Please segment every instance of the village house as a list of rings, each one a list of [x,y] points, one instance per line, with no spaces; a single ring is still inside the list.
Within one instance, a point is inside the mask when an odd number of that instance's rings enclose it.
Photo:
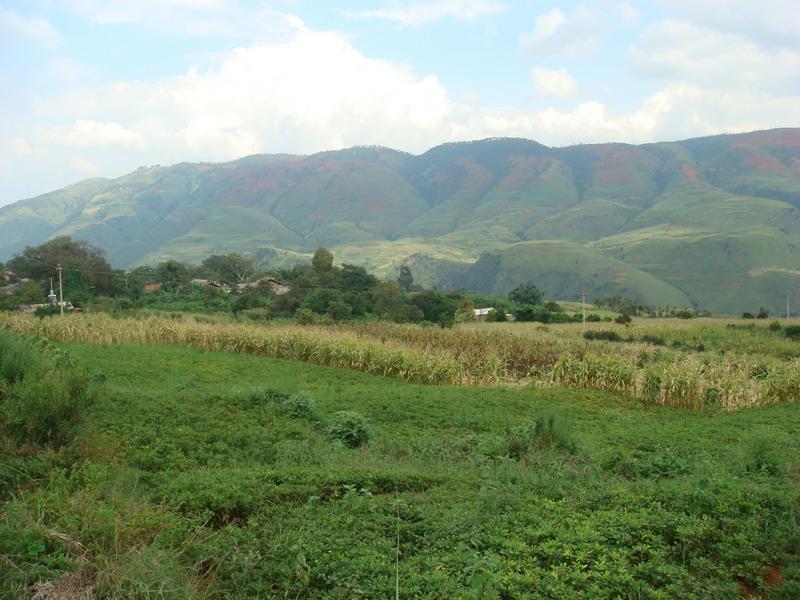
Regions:
[[[291,288],[286,283],[272,277],[264,277],[252,282],[240,284],[237,287],[237,293],[243,293],[248,290],[260,287],[266,287],[272,290],[274,294],[279,296],[288,293]]]
[[[480,321],[484,320],[488,315],[488,314],[495,309],[492,307],[488,307],[484,308],[477,308],[473,310],[473,318]]]

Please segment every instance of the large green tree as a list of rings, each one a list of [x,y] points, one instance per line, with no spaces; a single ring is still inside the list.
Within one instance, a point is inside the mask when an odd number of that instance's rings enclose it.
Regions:
[[[81,302],[95,295],[115,295],[121,291],[122,273],[111,268],[107,261],[103,250],[81,240],[75,240],[67,236],[59,236],[40,245],[27,247],[7,263],[7,268],[13,271],[18,278],[29,278],[49,290],[51,277],[57,290],[58,264],[62,267],[64,299]]]

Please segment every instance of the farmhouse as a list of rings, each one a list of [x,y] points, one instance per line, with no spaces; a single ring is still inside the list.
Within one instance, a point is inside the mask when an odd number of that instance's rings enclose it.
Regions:
[[[192,280],[191,280],[190,284],[195,286],[202,287],[208,289],[216,289],[224,291],[226,293],[230,293],[231,289],[227,284],[221,282],[205,279],[201,279],[197,278]]]
[[[492,307],[487,307],[485,308],[477,308],[473,310],[473,317],[477,320],[483,320],[487,317],[489,313],[495,309]]]
[[[271,289],[275,295],[283,295],[289,292],[291,288],[284,282],[272,277],[264,277],[252,282],[240,284],[236,287],[239,293],[243,293],[251,289],[257,288],[259,287]]]

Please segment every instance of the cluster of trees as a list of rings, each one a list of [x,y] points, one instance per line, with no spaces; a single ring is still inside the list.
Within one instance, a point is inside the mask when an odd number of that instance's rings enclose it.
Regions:
[[[509,316],[518,322],[565,323],[582,321],[582,313],[569,313],[558,303],[550,301],[545,301],[542,293],[533,283],[529,282],[519,285],[510,291],[506,297],[491,297],[475,298],[481,306],[490,306],[494,309],[486,316],[486,320],[495,322],[508,320]],[[587,315],[587,321],[598,321],[602,320],[599,315],[592,313]]]
[[[372,318],[404,323],[426,322],[446,327],[458,321],[473,320],[475,307],[493,307],[485,319],[489,321],[535,321],[549,323],[581,321],[581,314],[567,312],[557,303],[545,301],[541,292],[531,283],[520,284],[506,296],[478,297],[462,292],[445,293],[416,287],[410,267],[402,266],[396,281],[380,281],[362,267],[349,264],[335,265],[333,253],[323,248],[316,250],[310,263],[268,272],[252,258],[234,254],[208,256],[199,266],[171,260],[126,271],[114,269],[107,263],[102,250],[85,242],[61,236],[36,247],[29,247],[1,267],[15,273],[4,293],[0,293],[0,308],[11,309],[22,304],[44,303],[58,264],[62,266],[64,298],[76,306],[102,310],[120,310],[149,307],[159,309],[204,312],[229,312],[256,320],[264,320],[276,317],[293,317],[304,323]],[[277,295],[266,275],[286,284],[290,291]],[[588,320],[601,320],[596,314],[589,314]],[[191,283],[200,279],[214,284]]]
[[[361,267],[348,264],[336,266],[331,252],[323,248],[317,249],[310,264],[301,264],[269,273],[250,258],[235,254],[209,256],[197,266],[171,260],[126,271],[114,269],[107,263],[102,250],[85,242],[61,236],[39,246],[27,248],[0,268],[14,273],[9,281],[0,281],[8,293],[0,293],[0,309],[14,309],[21,304],[45,303],[51,279],[56,277],[58,264],[62,266],[64,298],[78,307],[92,307],[100,309],[122,309],[146,307],[204,311],[227,311],[260,319],[276,316],[294,316],[306,323],[321,319],[342,320],[369,316],[400,322],[429,322],[447,326],[453,324],[462,295],[422,289],[414,285],[412,271],[404,265],[396,282],[382,282]],[[268,274],[289,285],[290,292],[278,296],[266,282],[241,288],[239,284],[258,281]],[[194,279],[204,279],[218,283],[221,287],[190,284]],[[145,294],[145,287],[159,283],[157,291]]]

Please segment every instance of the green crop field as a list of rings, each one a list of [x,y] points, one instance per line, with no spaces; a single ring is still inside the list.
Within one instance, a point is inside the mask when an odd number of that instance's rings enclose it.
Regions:
[[[583,341],[581,325],[473,324],[449,331],[371,323],[347,327],[247,326],[176,319],[110,319],[89,317],[38,321],[5,319],[3,326],[59,340],[46,342],[0,330],[0,597],[7,598],[671,598],[796,598],[800,592],[800,408],[796,391],[769,405],[725,411],[709,403],[699,410],[670,407],[604,391],[497,381],[492,387],[412,384],[401,380],[440,372],[451,349],[462,348],[461,368],[468,369],[470,353],[494,339],[495,368],[545,361],[583,345],[586,358],[653,350],[703,364],[725,355],[746,363],[753,382],[769,382],[800,350],[789,328],[724,321],[638,321],[631,327],[618,326],[619,341]],[[383,378],[358,370],[405,360]],[[254,355],[283,353],[305,362]],[[590,331],[607,331],[614,324],[592,324]],[[271,351],[258,339],[282,345]]]

